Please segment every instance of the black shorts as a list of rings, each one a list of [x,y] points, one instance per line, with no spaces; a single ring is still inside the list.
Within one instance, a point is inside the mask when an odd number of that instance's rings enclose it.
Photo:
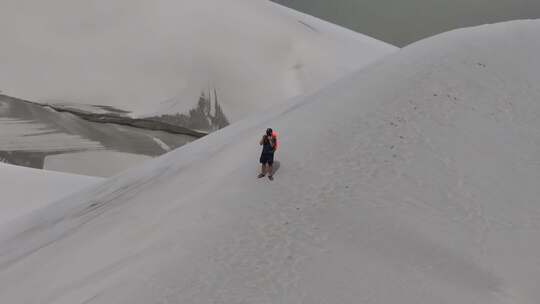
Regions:
[[[274,153],[262,153],[260,158],[260,162],[261,164],[265,164],[272,165],[274,161]]]

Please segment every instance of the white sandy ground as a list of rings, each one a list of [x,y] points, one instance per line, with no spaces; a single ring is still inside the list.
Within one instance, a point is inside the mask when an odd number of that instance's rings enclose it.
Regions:
[[[0,225],[30,213],[64,197],[79,191],[86,187],[93,186],[104,179],[92,177],[53,172],[42,170],[33,169],[0,163]]]
[[[193,303],[332,303],[417,304],[422,303],[535,304],[540,302],[540,185],[540,35],[540,21],[519,21],[450,32],[418,43],[311,96],[298,99],[249,118],[108,180],[97,186],[60,201],[0,229],[0,303]],[[274,182],[256,179],[259,135],[270,125],[280,131],[279,169]]]
[[[134,112],[136,116],[183,112],[195,106],[202,91],[217,90],[219,101],[230,121],[235,121],[254,111],[272,106],[294,96],[312,92],[386,55],[396,51],[396,47],[264,0],[98,0],[94,1],[78,0],[3,0],[0,12],[0,34],[2,46],[0,50],[0,89],[4,94],[39,102],[83,104],[82,110],[93,110],[84,104],[107,105]]]

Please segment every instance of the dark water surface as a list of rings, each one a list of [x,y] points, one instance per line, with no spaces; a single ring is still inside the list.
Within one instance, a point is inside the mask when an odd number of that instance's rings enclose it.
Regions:
[[[401,47],[424,38],[453,29],[470,26],[520,19],[535,19],[540,18],[540,0],[272,0],[275,2],[340,25],[395,45]]]
[[[150,130],[112,124],[90,122],[68,113],[61,113],[45,107],[0,95],[0,160],[11,164],[43,169],[47,157],[80,153],[79,159],[90,168],[100,165],[106,168],[107,164],[98,164],[104,160],[99,158],[107,152],[112,153],[156,157],[196,139],[190,136]],[[73,170],[66,168],[61,171],[85,174],[84,166],[77,164],[77,168]],[[114,170],[104,170],[102,175],[115,174]],[[134,158],[133,162],[137,162],[138,158]]]

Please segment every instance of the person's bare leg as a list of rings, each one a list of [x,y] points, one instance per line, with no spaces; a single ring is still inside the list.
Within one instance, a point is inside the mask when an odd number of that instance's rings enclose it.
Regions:
[[[266,174],[266,166],[267,165],[263,164],[261,166],[261,172],[258,177],[261,178],[265,176]]]
[[[268,178],[271,180],[273,180],[273,166],[269,164],[268,167],[267,172],[268,170]]]

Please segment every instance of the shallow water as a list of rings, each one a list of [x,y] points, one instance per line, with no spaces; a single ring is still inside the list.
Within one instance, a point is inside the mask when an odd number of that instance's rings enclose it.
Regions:
[[[91,176],[108,177],[128,169],[134,165],[139,164],[152,158],[150,156],[105,150],[99,151],[89,151],[51,155],[45,157],[43,168],[47,170],[79,174]],[[92,166],[86,165],[90,161]]]
[[[37,105],[6,97],[0,97],[0,161],[13,164],[42,169],[46,166],[50,169],[81,174],[87,174],[99,176],[109,176],[117,173],[148,158],[158,156],[196,139],[186,135],[175,134],[159,131],[152,131],[126,126],[90,122],[68,113],[61,113]]]
[[[273,0],[273,1],[303,12],[307,13],[401,47],[427,37],[453,29],[470,26],[519,19],[533,19],[540,18],[540,0],[534,0],[396,0]]]

